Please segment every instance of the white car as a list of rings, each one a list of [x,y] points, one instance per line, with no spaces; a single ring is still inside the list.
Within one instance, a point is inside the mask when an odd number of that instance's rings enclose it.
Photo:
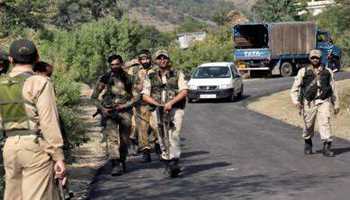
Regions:
[[[235,66],[232,62],[218,62],[214,63],[206,63],[198,66],[192,74],[191,78],[189,82],[189,88],[188,101],[191,102],[194,100],[209,99],[227,99],[231,101],[235,101],[241,97],[243,93],[243,83],[242,78]]]

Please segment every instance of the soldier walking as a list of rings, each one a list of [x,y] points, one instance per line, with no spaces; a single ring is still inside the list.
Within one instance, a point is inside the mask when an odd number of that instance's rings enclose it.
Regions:
[[[182,72],[172,68],[170,58],[168,52],[164,50],[158,50],[155,55],[156,62],[159,68],[149,72],[144,82],[144,86],[142,92],[144,101],[153,106],[152,118],[153,120],[158,119],[156,123],[158,127],[158,138],[162,153],[161,158],[165,164],[165,168],[171,177],[177,177],[181,171],[179,165],[179,161],[181,152],[180,143],[180,135],[184,114],[187,92],[188,94],[188,85]],[[161,130],[160,127],[167,127]]]
[[[63,151],[62,149],[63,141],[60,130],[53,86],[47,77],[35,75],[32,68],[34,63],[38,60],[38,52],[36,47],[33,42],[26,40],[17,40],[12,43],[10,47],[10,61],[15,65],[9,74],[0,78],[0,128],[5,134],[5,143],[3,151],[4,164],[5,168],[5,200],[12,200],[16,199],[27,200],[51,200],[59,199],[59,195],[55,182],[55,178],[64,179],[65,175],[65,167]]]
[[[156,135],[156,128],[154,124],[150,124],[151,114],[151,108],[145,101],[141,101],[135,106],[136,114],[136,118],[139,125],[138,130],[138,138],[139,150],[143,155],[143,162],[151,162],[151,153],[152,145],[150,142],[150,133],[153,133],[153,142],[155,145]],[[145,49],[140,51],[138,58],[140,65],[135,73],[135,79],[134,86],[136,93],[140,94],[143,88],[143,84],[147,74],[156,68],[152,63],[152,57],[150,51]]]
[[[334,114],[339,113],[339,101],[336,88],[335,86],[334,75],[332,71],[321,64],[321,50],[311,50],[309,57],[311,64],[299,70],[291,90],[291,95],[292,101],[301,111],[305,126],[303,132],[303,137],[305,141],[304,152],[306,155],[313,154],[312,148],[313,146],[312,139],[314,135],[314,129],[316,118],[317,116],[320,135],[323,143],[323,148],[322,152],[324,156],[330,157],[334,156],[334,152],[331,149],[332,141],[331,126],[331,122],[330,122],[332,107],[334,107]]]
[[[128,153],[128,147],[131,128],[131,121],[132,109],[138,97],[134,97],[132,91],[132,77],[125,72],[122,67],[123,65],[123,60],[121,56],[113,53],[108,56],[108,63],[110,66],[110,71],[99,78],[97,85],[91,97],[94,101],[101,115],[103,124],[103,132],[107,139],[108,155],[113,167],[111,173],[112,176],[119,176],[126,172],[126,161]],[[102,101],[98,101],[100,93],[105,90],[106,90],[102,97]]]

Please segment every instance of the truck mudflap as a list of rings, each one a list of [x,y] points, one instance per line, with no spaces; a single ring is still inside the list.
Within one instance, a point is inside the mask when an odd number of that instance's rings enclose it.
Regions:
[[[241,60],[243,61],[248,60],[270,60],[271,58],[271,53],[269,49],[265,48],[263,49],[236,49],[234,53],[234,58],[236,61]]]

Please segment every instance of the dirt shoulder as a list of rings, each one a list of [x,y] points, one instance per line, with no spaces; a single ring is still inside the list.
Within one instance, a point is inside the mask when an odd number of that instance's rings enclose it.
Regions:
[[[292,103],[289,94],[289,90],[281,92],[268,96],[259,98],[249,103],[248,103],[247,107],[251,110],[282,121],[289,124],[300,127],[303,127],[303,122],[301,118],[298,113],[298,111]],[[349,110],[350,102],[350,80],[343,80],[336,83],[340,98],[341,104],[341,112],[336,116],[332,118],[332,129],[335,136],[346,139],[350,139],[350,108]]]
[[[89,187],[98,169],[105,164],[106,159],[105,148],[105,144],[100,142],[102,137],[98,119],[93,118],[92,115],[96,112],[96,107],[90,103],[89,98],[91,94],[92,90],[86,85],[82,85],[81,98],[81,103],[79,107],[80,113],[80,118],[83,120],[87,130],[86,134],[89,138],[88,142],[76,148],[72,153],[73,160],[73,164],[68,166],[69,182],[69,189],[73,192],[75,197],[72,199],[86,199],[88,193]]]

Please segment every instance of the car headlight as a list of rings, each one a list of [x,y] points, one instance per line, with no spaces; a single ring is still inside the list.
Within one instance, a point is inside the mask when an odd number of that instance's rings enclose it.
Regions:
[[[198,89],[197,88],[197,86],[195,85],[189,85],[189,89],[194,90]]]
[[[232,88],[232,85],[230,84],[224,84],[219,86],[221,90],[222,89],[227,89]]]

